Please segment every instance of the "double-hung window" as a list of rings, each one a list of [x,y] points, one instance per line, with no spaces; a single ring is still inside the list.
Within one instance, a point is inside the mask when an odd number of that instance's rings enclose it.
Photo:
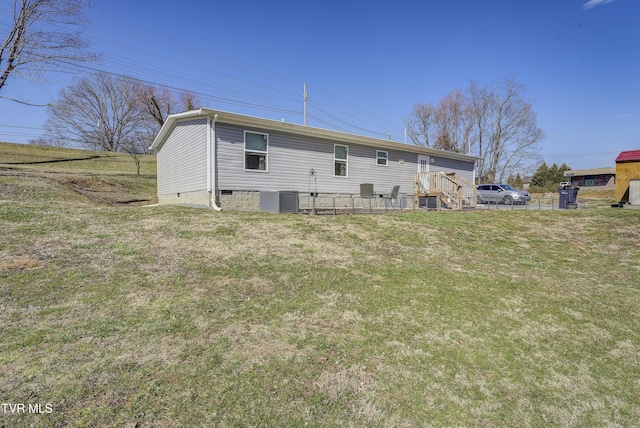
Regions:
[[[268,134],[257,133],[245,131],[245,145],[244,149],[245,155],[245,170],[267,171],[268,166],[267,162],[268,154]]]
[[[334,175],[338,177],[348,177],[348,146],[335,144],[334,147]]]
[[[377,150],[376,153],[376,161],[377,165],[382,166],[387,166],[388,164],[388,152],[386,151]]]

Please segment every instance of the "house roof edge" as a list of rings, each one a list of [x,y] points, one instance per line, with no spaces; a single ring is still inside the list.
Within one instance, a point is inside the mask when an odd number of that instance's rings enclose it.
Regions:
[[[615,161],[616,163],[635,162],[640,161],[640,150],[632,150],[628,151],[622,151],[618,156]]]
[[[175,125],[179,121],[199,117],[209,117],[221,123],[259,128],[326,139],[365,145],[383,149],[396,150],[460,160],[471,162],[480,158],[465,154],[425,147],[388,140],[314,127],[252,116],[205,108],[169,115],[167,119],[151,145],[150,150],[159,150]]]

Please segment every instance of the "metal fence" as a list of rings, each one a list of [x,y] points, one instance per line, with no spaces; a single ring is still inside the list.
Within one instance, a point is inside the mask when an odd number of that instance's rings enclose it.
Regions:
[[[315,196],[299,195],[299,212],[304,213],[322,215],[406,213],[417,212],[436,211],[438,208],[427,208],[425,198],[417,198],[411,195],[400,194],[397,199],[360,197],[356,195],[334,196]],[[525,204],[519,204],[513,203],[507,204],[491,202],[491,203],[476,204],[475,209],[480,210],[559,210],[559,197],[538,197]],[[582,209],[586,208],[584,199],[579,199],[576,205],[568,208]],[[441,207],[441,211],[449,211],[448,207]]]
[[[306,196],[300,195],[299,202],[299,209],[301,213],[322,214],[373,214],[399,212],[415,212],[419,209],[418,205],[419,201],[412,196],[404,194],[400,194],[395,199],[376,197],[346,196]]]
[[[476,209],[484,209],[488,210],[492,209],[499,210],[499,209],[506,210],[556,210],[561,209],[559,205],[560,201],[559,197],[548,196],[550,197],[541,197],[533,198],[527,203],[523,204],[519,204],[512,201],[509,204],[492,202],[484,202],[480,204],[477,204]],[[576,204],[567,204],[566,209],[586,209],[586,203],[584,199],[578,199]]]

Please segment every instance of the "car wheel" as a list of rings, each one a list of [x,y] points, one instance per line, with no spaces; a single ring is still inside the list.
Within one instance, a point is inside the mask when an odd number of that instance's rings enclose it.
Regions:
[[[507,195],[502,199],[502,203],[508,205],[512,205],[513,203],[513,199],[512,197]]]

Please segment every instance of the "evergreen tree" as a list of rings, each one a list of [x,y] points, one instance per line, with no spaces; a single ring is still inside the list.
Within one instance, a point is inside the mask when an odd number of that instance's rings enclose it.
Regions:
[[[519,173],[517,173],[515,178],[514,181],[513,187],[517,188],[518,189],[522,189],[523,187],[523,181]]]
[[[554,184],[563,181],[563,176],[557,164],[553,163],[549,169],[546,176],[545,183],[545,187],[553,187]]]
[[[523,187],[523,182],[521,177],[519,173],[517,173],[515,177],[512,175],[510,175],[507,181],[507,184],[517,189],[522,189]]]
[[[560,167],[555,163],[550,167],[544,162],[543,162],[532,177],[531,184],[533,186],[551,190],[553,188],[557,187],[562,182],[566,180],[564,172],[571,169],[565,162]]]
[[[545,187],[546,177],[547,177],[548,169],[547,163],[543,161],[534,174],[531,179],[531,185],[537,187]]]

